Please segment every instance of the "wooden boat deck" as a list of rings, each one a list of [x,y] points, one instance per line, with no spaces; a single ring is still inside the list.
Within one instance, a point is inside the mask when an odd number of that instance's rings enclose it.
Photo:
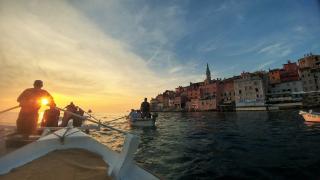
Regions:
[[[16,180],[20,179],[31,180],[41,180],[39,179],[54,180],[58,179],[65,180],[73,179],[90,180],[92,179],[97,180],[104,180],[113,179],[107,175],[108,169],[108,165],[103,161],[102,157],[86,150],[78,149],[68,149],[66,150],[58,150],[48,153],[48,154],[29,163],[13,170],[9,173],[0,177],[0,179],[9,180]]]

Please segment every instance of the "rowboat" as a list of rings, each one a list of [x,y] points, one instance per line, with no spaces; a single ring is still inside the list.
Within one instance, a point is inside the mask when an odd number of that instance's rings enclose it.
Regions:
[[[107,167],[105,173],[106,177],[113,179],[158,179],[157,177],[146,170],[140,167],[134,162],[133,157],[139,145],[139,137],[133,134],[126,133],[123,147],[120,153],[112,150],[83,132],[78,128],[67,127],[48,134],[44,133],[38,140],[24,146],[0,158],[0,178],[9,179],[18,175],[14,175],[24,170],[19,169],[28,167],[32,162],[45,157],[46,156],[53,156],[52,153],[68,150],[75,151],[70,154],[74,154],[78,151],[85,150],[99,156],[105,163]],[[80,166],[83,170],[86,165],[86,161]],[[44,164],[43,167],[48,166],[48,164]],[[47,159],[44,163],[48,161]]]
[[[26,176],[30,179],[116,179],[153,180],[160,179],[150,172],[136,164],[133,158],[139,144],[139,137],[135,135],[98,122],[76,114],[73,115],[84,118],[88,121],[96,123],[110,130],[116,131],[125,135],[125,139],[122,148],[121,152],[117,152],[106,146],[82,131],[89,127],[84,129],[72,126],[72,122],[68,122],[68,127],[61,128],[51,131],[55,128],[45,128],[38,139],[4,155],[0,159],[0,179],[20,179]],[[85,177],[85,172],[89,175]],[[60,165],[63,161],[64,165]],[[68,172],[64,172],[67,168]],[[99,174],[103,176],[96,176]]]
[[[303,116],[304,120],[308,122],[320,122],[320,113],[312,112],[312,110],[308,111],[310,112],[303,111],[299,111],[299,114]]]
[[[141,118],[133,117],[129,115],[128,117],[127,115],[127,119],[130,125],[130,126],[137,127],[155,127],[156,117],[157,119],[157,114],[154,114],[150,117],[152,118]]]

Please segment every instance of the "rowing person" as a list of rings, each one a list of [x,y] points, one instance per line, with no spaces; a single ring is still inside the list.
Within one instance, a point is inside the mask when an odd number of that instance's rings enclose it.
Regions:
[[[53,102],[50,106],[50,109],[47,109],[44,113],[41,125],[43,127],[58,127],[58,123],[60,114],[60,110],[56,109],[56,106]]]
[[[25,90],[21,93],[17,99],[17,102],[19,102],[21,107],[18,118],[16,122],[17,128],[17,132],[26,136],[27,137],[31,134],[35,133],[37,127],[38,117],[38,112],[41,106],[41,102],[45,102],[49,104],[53,104],[54,102],[53,98],[47,91],[42,89],[44,83],[40,80],[35,80],[33,85],[34,87],[33,88],[29,88]]]
[[[81,127],[81,126],[83,122],[83,118],[75,116],[73,116],[73,126],[76,127]],[[85,111],[81,108],[77,106],[76,109],[77,107],[77,111],[75,113],[80,116],[84,116]]]
[[[145,97],[144,102],[141,103],[141,105],[140,109],[142,113],[142,118],[149,118],[150,114],[150,105],[148,101],[147,102],[147,97],[146,99]]]
[[[63,116],[61,125],[62,127],[66,127],[67,126],[70,119],[73,119],[73,115],[70,113],[68,112],[77,113],[77,108],[74,104],[73,102],[69,102],[71,103],[65,107],[66,111],[65,113],[64,111],[64,116]]]

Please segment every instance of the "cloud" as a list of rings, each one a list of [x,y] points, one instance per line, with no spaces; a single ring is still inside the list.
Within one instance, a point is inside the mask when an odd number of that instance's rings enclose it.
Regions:
[[[275,60],[270,60],[272,61],[268,61],[258,65],[254,70],[263,70],[267,68],[268,66],[269,68],[271,64],[275,63]]]
[[[262,48],[258,51],[258,53],[263,54],[276,55],[282,57],[286,56],[292,52],[291,48],[290,46],[285,44],[286,43],[273,43],[275,44],[271,44]]]
[[[13,105],[17,95],[25,88],[30,87],[34,79],[42,79],[45,83],[45,88],[58,97],[59,103],[63,104],[71,100],[82,103],[86,106],[93,106],[101,111],[123,111],[139,105],[140,98],[153,96],[160,91],[173,88],[180,84],[199,79],[199,75],[194,75],[189,72],[195,72],[195,67],[191,64],[187,67],[181,65],[172,50],[174,40],[183,34],[182,22],[178,17],[184,12],[175,4],[158,9],[145,5],[137,13],[129,14],[133,8],[115,1],[98,1],[94,3],[82,1],[78,5],[68,1],[33,0],[29,1],[0,1],[0,32],[2,36],[0,40],[0,64],[2,68],[0,74],[0,84],[1,90],[0,97],[0,108],[5,105],[1,100],[11,99]],[[102,22],[100,18],[106,18]],[[163,13],[164,17],[158,15]]]
[[[118,93],[133,101],[140,97],[153,95],[157,88],[159,82],[163,81],[152,72],[148,67],[143,58],[128,49],[128,45],[114,38],[101,30],[97,25],[93,23],[84,15],[72,6],[64,1],[1,1],[0,22],[0,32],[2,37],[0,40],[1,51],[0,52],[1,77],[0,86],[2,90],[0,100],[10,92],[14,103],[16,97],[24,88],[29,87],[34,79],[43,79],[45,82],[45,87],[56,93],[71,96],[75,99],[90,101],[90,97],[100,96],[101,100],[105,99],[105,104],[113,104],[107,100],[113,98],[110,94]],[[119,96],[118,100],[125,102],[125,100]],[[94,105],[95,98],[92,98]],[[11,85],[10,82],[16,82]]]

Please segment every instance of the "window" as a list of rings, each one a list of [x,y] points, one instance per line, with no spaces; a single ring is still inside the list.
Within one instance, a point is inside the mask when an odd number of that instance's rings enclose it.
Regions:
[[[254,89],[256,90],[254,91],[259,92],[259,89],[257,88]]]
[[[243,93],[241,92],[243,91],[239,90],[239,94]]]

